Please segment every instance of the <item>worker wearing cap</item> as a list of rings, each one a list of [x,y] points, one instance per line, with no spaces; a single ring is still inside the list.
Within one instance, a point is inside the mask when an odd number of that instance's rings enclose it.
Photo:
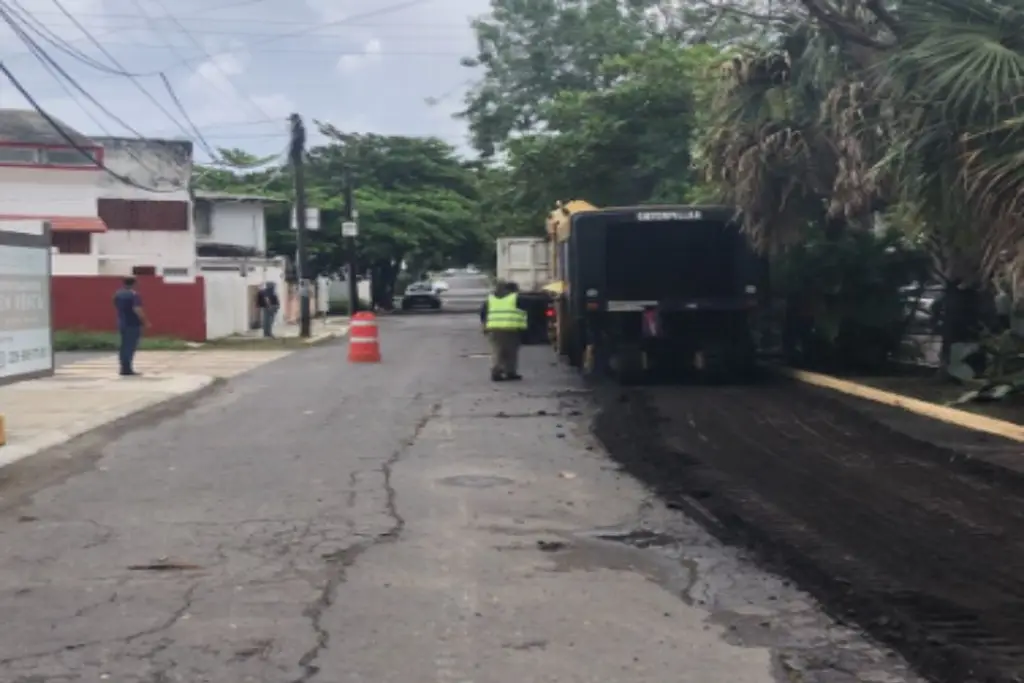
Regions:
[[[518,373],[518,355],[522,333],[527,329],[527,312],[520,307],[518,299],[518,286],[514,283],[499,281],[496,285],[494,292],[482,306],[480,316],[485,331],[489,336],[492,354],[491,381],[518,380],[523,378]]]

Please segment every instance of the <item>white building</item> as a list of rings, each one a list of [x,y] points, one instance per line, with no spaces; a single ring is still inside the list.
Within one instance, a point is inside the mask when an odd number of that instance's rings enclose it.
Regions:
[[[282,318],[290,318],[291,304],[286,278],[286,262],[282,257],[268,258],[265,213],[266,204],[280,201],[261,196],[196,191],[193,195],[194,203],[193,212],[197,245],[197,266],[206,283],[207,329],[210,337],[240,334],[259,326],[259,313],[255,306],[256,292],[266,283],[271,282],[275,284],[283,305]]]
[[[197,190],[194,194],[194,220],[196,228],[196,238],[199,245],[215,245],[233,248],[240,253],[245,252],[252,256],[265,254],[267,249],[265,213],[265,205],[280,201],[266,197],[254,195],[237,195]]]
[[[0,110],[0,221],[45,220],[50,222],[53,233],[54,273],[97,274],[99,270],[96,255],[96,238],[107,230],[97,213],[97,187],[103,171],[97,167],[96,160],[103,160],[103,150],[92,141],[59,121],[63,135],[48,121],[34,110]]]
[[[100,275],[155,275],[190,278],[196,274],[196,239],[191,208],[190,185],[193,163],[193,147],[190,141],[103,137],[92,139],[102,147],[105,166],[128,182],[123,182],[111,174],[103,173],[99,179],[98,198],[98,213],[108,230],[95,238]]]

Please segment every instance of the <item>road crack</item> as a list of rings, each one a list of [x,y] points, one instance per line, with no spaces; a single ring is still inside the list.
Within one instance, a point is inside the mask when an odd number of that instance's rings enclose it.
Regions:
[[[386,495],[385,510],[392,523],[388,529],[369,539],[351,545],[324,556],[328,566],[328,576],[317,599],[304,609],[304,616],[310,620],[316,637],[313,646],[299,659],[299,665],[304,672],[291,683],[308,683],[319,673],[320,667],[315,663],[330,644],[330,633],[323,624],[324,613],[335,603],[339,586],[345,582],[348,569],[353,566],[362,554],[377,546],[398,541],[407,523],[398,508],[397,493],[393,483],[393,471],[417,441],[424,428],[440,414],[441,402],[435,402],[414,427],[411,434],[391,454],[378,470],[383,478],[383,485]]]
[[[160,634],[168,630],[178,623],[191,607],[194,595],[200,584],[194,582],[185,592],[180,606],[171,613],[167,619],[152,627],[122,637],[84,641],[50,649],[0,659],[0,666],[4,666],[18,662],[45,658],[92,647],[109,645],[115,643],[131,643],[141,638]]]

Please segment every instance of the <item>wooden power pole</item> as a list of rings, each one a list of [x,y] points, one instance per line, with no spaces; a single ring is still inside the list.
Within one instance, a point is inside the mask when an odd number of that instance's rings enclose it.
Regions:
[[[358,286],[356,276],[357,265],[356,254],[356,237],[358,233],[357,213],[354,203],[354,191],[351,171],[346,165],[344,177],[344,212],[343,237],[346,243],[346,249],[348,264],[349,315],[359,312]]]
[[[299,114],[295,113],[290,116],[291,133],[290,158],[294,173],[295,195],[296,245],[297,249],[296,266],[296,277],[299,283],[300,301],[300,337],[307,338],[311,337],[311,315],[310,284],[308,279],[306,207],[306,190],[304,174],[304,162],[306,139],[306,133],[303,122]]]

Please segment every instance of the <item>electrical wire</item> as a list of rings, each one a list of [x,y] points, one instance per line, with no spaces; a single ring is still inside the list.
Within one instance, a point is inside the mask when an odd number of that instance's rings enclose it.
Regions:
[[[22,41],[40,62],[51,74],[55,72],[64,78],[64,80],[100,110],[116,122],[139,137],[143,137],[141,133],[135,129],[129,124],[112,112],[82,86],[57,62],[42,49],[23,29],[11,16],[6,10],[6,4],[0,1],[0,17]],[[57,78],[58,82],[62,84],[65,82]]]
[[[186,138],[194,138],[203,150],[213,158],[216,154],[185,110],[181,107],[176,94],[164,74],[159,74],[169,94],[179,109],[188,126],[184,126],[156,97],[139,82],[138,76],[127,71],[122,63],[79,22],[60,0],[52,0],[59,10],[65,14],[83,34],[118,70],[114,70],[99,63],[101,70],[128,78],[136,89],[164,114],[164,116],[184,134]],[[0,2],[0,6],[6,6],[6,2]],[[32,17],[31,13],[25,9],[25,13]],[[17,5],[19,0],[11,0]]]
[[[54,48],[88,65],[97,70],[115,75],[125,75],[121,72],[110,68],[69,43],[56,34],[53,30],[34,16],[17,0],[13,0],[9,3],[3,3],[6,10],[21,21],[25,28],[30,30]]]
[[[311,28],[319,24],[315,21],[289,19],[230,17],[208,17],[206,12],[197,14],[203,18],[197,20],[205,24],[211,23],[248,24],[258,24],[262,26],[294,26]],[[365,27],[377,27],[438,28],[465,29],[469,25],[464,22],[419,22],[413,23],[391,22],[375,22],[349,21],[346,25]],[[119,27],[123,29],[138,27],[139,15],[134,13],[117,13],[75,12],[79,18],[92,18],[105,20],[114,19],[134,20]],[[59,16],[60,12],[49,10],[36,10],[35,14],[45,16]],[[224,34],[224,31],[210,31],[202,29],[191,29],[197,33],[211,33]],[[191,21],[198,15],[191,15],[180,19],[184,21]],[[211,8],[211,12],[231,8],[227,6]]]
[[[254,111],[268,120],[274,120],[255,100],[239,88],[219,62],[182,24],[176,17],[171,14],[161,0],[153,0],[167,16],[200,51],[205,57],[208,63],[221,73],[225,81],[231,88],[237,96],[252,106]],[[132,0],[135,5],[148,22],[152,21],[139,0]],[[169,41],[165,42],[171,51],[181,56],[173,45]]]
[[[308,24],[301,28],[291,31],[268,35],[257,40],[241,41],[234,49],[238,50],[267,45],[283,39],[302,37],[324,29],[346,25],[359,26],[361,20],[387,15],[430,2],[433,0],[405,0],[405,1],[335,20],[313,24]],[[175,67],[189,65],[208,58],[204,55],[198,55],[176,61],[166,65],[162,71]],[[124,31],[125,27],[114,29],[93,34],[98,38]],[[246,3],[238,3],[238,5],[227,5],[211,9],[210,11],[227,9],[233,6],[239,6]],[[160,71],[146,74],[137,74],[141,76],[158,75]],[[165,18],[176,20],[171,15],[154,18],[161,19]]]
[[[278,34],[259,40],[241,44],[241,48],[248,48],[265,44],[288,38],[304,36],[322,29],[347,24],[353,21],[385,15],[427,3],[432,0],[405,0],[405,1],[384,7],[335,20],[326,22],[322,22],[314,26],[289,32]]]
[[[461,58],[466,56],[467,51],[419,50],[413,50],[370,52],[363,50],[342,50],[332,47],[317,48],[309,47],[273,47],[268,49],[262,49],[261,53],[274,53],[307,54],[311,55],[322,54],[339,56],[408,57],[426,57]],[[106,44],[111,47],[121,47],[134,49],[165,49],[164,46],[156,45],[149,43],[115,42]],[[189,63],[203,60],[201,56],[185,58]],[[141,74],[145,76],[157,76],[164,71]],[[187,62],[182,61],[169,65],[168,69]]]
[[[85,158],[89,159],[100,169],[122,183],[148,192],[169,194],[182,191],[178,189],[161,189],[149,187],[136,182],[130,178],[115,172],[94,156],[91,151],[83,147],[68,133],[66,129],[47,112],[42,107],[8,68],[4,62],[0,61],[0,71],[30,105],[61,137],[69,146],[82,154]]]

